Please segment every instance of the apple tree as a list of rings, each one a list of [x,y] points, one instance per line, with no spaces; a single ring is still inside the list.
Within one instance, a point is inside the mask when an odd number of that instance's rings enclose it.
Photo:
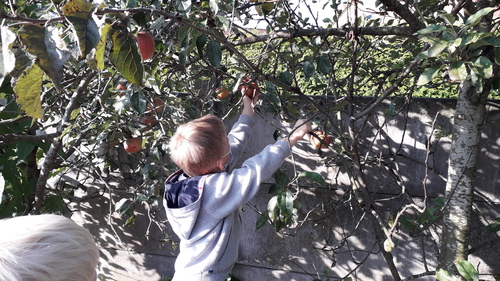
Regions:
[[[337,141],[328,147],[339,157],[326,159],[324,163],[342,165],[349,175],[350,182],[345,194],[350,194],[355,206],[372,225],[378,245],[394,280],[402,279],[391,254],[393,226],[411,210],[424,214],[430,202],[426,200],[419,206],[410,197],[398,211],[394,222],[384,221],[368,188],[370,180],[364,170],[373,161],[385,166],[390,176],[399,173],[389,162],[398,163],[398,154],[379,156],[359,138],[365,130],[370,130],[366,117],[385,101],[396,98],[408,101],[415,95],[443,92],[456,94],[457,102],[445,202],[436,209],[443,217],[439,274],[457,274],[454,264],[467,258],[467,237],[477,161],[477,146],[487,98],[498,90],[500,51],[498,32],[497,1],[477,0],[447,1],[443,0],[411,1],[378,0],[368,16],[361,1],[325,1],[311,4],[300,0],[301,10],[288,1],[176,0],[89,1],[85,0],[53,1],[10,0],[0,4],[1,35],[0,86],[0,171],[1,217],[44,212],[64,212],[76,189],[83,185],[64,182],[49,185],[50,180],[76,170],[93,179],[104,180],[116,173],[142,175],[134,191],[135,200],[147,202],[161,194],[161,183],[164,173],[174,168],[166,165],[166,143],[178,124],[211,112],[226,117],[234,115],[241,99],[240,85],[247,83],[259,83],[264,96],[260,109],[290,121],[305,117],[315,121],[326,135],[334,136]],[[332,181],[310,171],[296,175],[276,175],[277,192],[259,221],[260,228],[270,220],[277,231],[298,224],[296,208],[301,195],[295,187],[296,179],[304,177],[321,184]],[[137,37],[149,33],[154,41],[152,57],[146,58]],[[335,99],[335,106],[327,109],[317,105],[314,95]],[[325,20],[312,12],[311,5],[320,5],[333,11]],[[369,106],[359,107],[354,103],[355,96],[372,96]],[[386,117],[403,110],[391,102]],[[220,87],[228,89],[227,97],[217,98]],[[118,209],[125,213],[130,202],[123,202]],[[130,139],[139,140],[131,151]],[[262,29],[255,29],[254,20],[258,21]],[[296,99],[306,106],[297,107]],[[464,223],[452,223],[457,217]],[[425,222],[435,224],[438,220],[432,219]]]

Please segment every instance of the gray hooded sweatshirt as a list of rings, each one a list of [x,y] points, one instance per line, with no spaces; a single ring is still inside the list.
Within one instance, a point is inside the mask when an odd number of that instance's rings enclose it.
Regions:
[[[180,251],[175,264],[175,270],[174,281],[220,281],[226,278],[237,260],[238,256],[238,247],[241,234],[241,220],[238,209],[253,198],[258,191],[261,182],[271,177],[290,154],[290,148],[287,141],[281,140],[264,148],[260,153],[244,161],[241,168],[235,169],[228,173],[237,161],[246,145],[252,128],[255,123],[253,119],[246,115],[241,115],[228,134],[231,155],[231,162],[226,172],[216,173],[188,178],[181,170],[167,178],[164,203],[168,220],[173,230],[180,239]]]

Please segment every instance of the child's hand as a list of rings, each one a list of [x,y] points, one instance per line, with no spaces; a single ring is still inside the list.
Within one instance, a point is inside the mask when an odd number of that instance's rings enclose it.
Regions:
[[[292,133],[289,137],[289,140],[290,146],[293,146],[308,133],[312,131],[312,126],[310,122],[306,119],[299,119],[296,123],[292,131]]]
[[[243,114],[248,115],[251,117],[253,117],[254,113],[254,108],[258,100],[258,99],[260,92],[261,91],[256,91],[254,96],[253,99],[245,95],[243,95],[243,101],[244,107],[242,113]]]

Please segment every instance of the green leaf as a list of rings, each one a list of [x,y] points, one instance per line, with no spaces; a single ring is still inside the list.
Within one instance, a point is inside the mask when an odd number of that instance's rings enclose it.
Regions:
[[[59,34],[59,29],[51,27],[47,29],[38,25],[24,25],[18,34],[21,41],[28,52],[37,58],[36,62],[45,73],[49,76],[58,92],[62,91],[62,87],[61,85],[63,64],[69,59],[70,54],[66,49],[65,44]]]
[[[130,82],[137,85],[142,85],[144,70],[141,56],[138,51],[137,45],[134,38],[127,32],[113,30],[111,36],[113,42],[109,57],[110,61],[123,76],[125,78]]]
[[[132,226],[133,222],[134,224],[136,220],[136,216],[134,215],[132,215],[132,216],[128,218],[124,225],[125,227],[129,227]]]
[[[460,279],[454,276],[454,275],[447,271],[443,269],[438,269],[436,273],[436,279],[439,281],[460,281]]]
[[[428,34],[435,32],[439,32],[445,30],[446,30],[446,28],[445,26],[437,25],[431,25],[426,28],[422,29],[416,32],[419,34],[423,34],[421,35]]]
[[[274,222],[279,215],[279,209],[277,205],[278,200],[278,196],[273,196],[268,202],[267,209],[270,220]]]
[[[500,231],[500,218],[497,218],[495,222],[492,223],[487,226],[487,231],[492,232],[496,232]]]
[[[279,171],[275,172],[274,177],[276,184],[281,185],[279,186],[286,187],[290,182],[290,180],[287,174],[282,172],[278,170]]]
[[[17,148],[16,155],[18,164],[24,161],[28,156],[28,155],[32,153],[34,148],[36,147],[35,143],[31,142],[29,142],[21,141],[16,144]]]
[[[219,44],[219,43],[212,39],[208,42],[207,47],[207,53],[208,59],[212,66],[219,68],[221,64],[222,57],[221,48]]]
[[[470,27],[474,26],[479,23],[483,16],[487,15],[489,13],[495,9],[494,7],[488,7],[480,10],[473,15],[468,18],[465,24],[468,27]]]
[[[105,24],[101,29],[101,36],[99,42],[96,47],[95,59],[97,63],[97,68],[100,70],[104,70],[105,66],[105,53],[107,40],[109,32],[111,28],[111,24]]]
[[[256,223],[256,229],[259,229],[266,225],[269,219],[269,211],[267,210],[264,212],[263,212],[259,218]]]
[[[283,190],[283,186],[276,184],[272,184],[274,185],[271,185],[268,191],[269,194],[277,194]]]
[[[3,194],[5,187],[5,180],[2,173],[0,173],[0,205],[2,202]]]
[[[22,110],[24,110],[28,116],[35,118],[42,118],[42,107],[40,94],[42,89],[42,85],[43,73],[42,69],[37,65],[33,64],[30,68],[26,69],[24,73],[20,76],[15,85],[14,90],[17,96],[17,102]]]
[[[327,56],[326,55],[322,55],[318,57],[317,57],[316,61],[317,65],[317,70],[321,73],[326,75],[330,73],[331,69],[331,63]]]
[[[495,48],[494,51],[495,62],[498,64],[500,64],[500,48]]]
[[[303,69],[305,77],[308,78],[312,77],[315,73],[315,67],[312,61],[305,61],[303,64]]]
[[[439,41],[432,45],[431,46],[427,51],[428,57],[435,57],[439,55],[442,51],[448,47],[449,43],[449,42],[443,40],[439,40]]]
[[[284,214],[291,215],[293,211],[293,196],[290,190],[284,190],[278,195],[277,204],[278,202],[278,207],[280,210],[282,214]]]
[[[131,97],[130,100],[131,107],[137,112],[140,114],[144,113],[146,109],[147,105],[147,99],[145,95],[141,92],[134,92]]]
[[[218,0],[209,0],[209,4],[210,8],[214,15],[217,15],[219,9],[218,4]]]
[[[291,72],[287,71],[286,71],[279,74],[279,80],[282,82],[287,84],[288,85],[292,85],[293,80],[293,76]]]
[[[451,64],[448,71],[449,77],[452,82],[457,82],[464,81],[467,77],[468,73],[465,65],[464,62],[457,62],[452,64]]]
[[[456,20],[455,16],[452,15],[452,14],[446,13],[448,14],[440,14],[439,16],[444,19],[447,23],[448,25],[452,26],[453,24]]]
[[[455,264],[457,268],[459,273],[468,281],[479,281],[479,278],[478,273],[471,263],[465,260],[460,260]]]
[[[442,66],[443,65],[438,65],[440,66],[435,66],[431,67],[422,73],[419,78],[417,82],[417,85],[420,86],[424,85],[432,81],[437,75]]]
[[[481,56],[474,61],[474,65],[479,75],[486,79],[491,78],[493,75],[493,64],[487,57]]]
[[[495,36],[491,36],[489,37],[483,38],[484,41],[491,45],[495,47],[500,47],[500,38]]]
[[[173,0],[173,4],[176,11],[181,14],[186,15],[190,13],[191,9],[191,0]]]
[[[120,201],[115,204],[115,212],[120,213],[118,214],[122,215],[128,212],[132,206],[133,205],[133,201],[130,199],[126,198],[122,198]]]
[[[75,33],[78,39],[78,44],[80,51],[81,58],[84,58],[99,42],[100,38],[99,29],[93,17],[93,13],[97,6],[84,0],[70,0],[62,8],[63,13],[72,26]]]
[[[298,177],[299,178],[305,177],[313,181],[314,182],[318,183],[323,186],[327,185],[324,179],[320,174],[316,172],[311,172],[305,171],[301,173],[300,173]]]
[[[203,57],[203,50],[207,42],[207,35],[204,33],[202,34],[196,38],[196,49],[197,47],[198,55],[201,57]]]
[[[15,65],[15,56],[12,50],[12,45],[16,39],[16,35],[5,26],[1,26],[0,29],[1,44],[0,65],[0,85],[2,84],[5,77],[8,74],[14,69]]]

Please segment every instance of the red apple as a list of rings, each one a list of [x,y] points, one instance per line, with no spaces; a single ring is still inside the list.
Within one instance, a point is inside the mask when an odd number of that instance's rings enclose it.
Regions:
[[[134,153],[140,151],[142,148],[142,138],[138,137],[132,137],[134,138],[127,139],[123,144],[125,150],[130,153]]]
[[[327,135],[325,135],[323,131],[318,130],[314,132],[318,137],[317,139],[317,137],[311,134],[311,142],[315,148],[321,149],[326,148],[327,148],[327,145],[323,144],[318,138],[319,138],[325,143],[329,145],[331,142],[331,137]]]
[[[143,31],[140,31],[136,37],[136,38],[142,58],[143,60],[147,60],[151,58],[153,55],[155,51],[155,42],[151,34],[147,32]]]

